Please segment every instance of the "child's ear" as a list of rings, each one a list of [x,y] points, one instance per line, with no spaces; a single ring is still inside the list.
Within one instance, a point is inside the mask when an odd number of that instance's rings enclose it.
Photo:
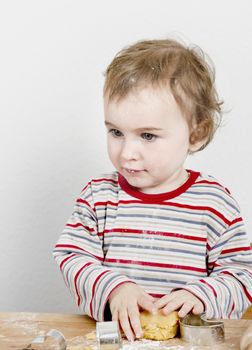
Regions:
[[[203,123],[196,125],[191,132],[189,140],[190,143],[189,148],[189,153],[193,153],[199,150],[208,143],[208,129],[204,123]]]
[[[200,150],[207,142],[207,140],[205,139],[192,143],[190,143],[188,151],[189,153],[190,154],[194,153]]]

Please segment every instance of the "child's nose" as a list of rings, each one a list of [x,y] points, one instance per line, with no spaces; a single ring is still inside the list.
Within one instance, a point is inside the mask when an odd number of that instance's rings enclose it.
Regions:
[[[122,147],[121,153],[121,157],[126,160],[138,159],[139,158],[139,154],[137,142],[131,141],[125,141]]]

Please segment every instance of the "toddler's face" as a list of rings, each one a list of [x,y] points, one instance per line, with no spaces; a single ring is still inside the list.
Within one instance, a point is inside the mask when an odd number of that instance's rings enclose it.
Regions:
[[[147,87],[128,95],[118,102],[114,101],[110,101],[105,97],[104,102],[105,122],[107,129],[107,139],[108,151],[110,159],[117,171],[125,177],[129,184],[137,188],[144,193],[160,193],[170,191],[178,187],[186,180],[187,174],[184,168],[184,164],[190,148],[189,139],[189,127],[185,117],[179,107],[171,92],[168,89]]]

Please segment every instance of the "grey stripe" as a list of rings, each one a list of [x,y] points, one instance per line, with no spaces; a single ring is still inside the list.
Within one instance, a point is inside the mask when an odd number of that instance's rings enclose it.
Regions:
[[[223,277],[218,277],[217,279],[216,277],[216,282],[220,283],[221,285],[222,283],[223,288],[225,288],[227,292],[226,294],[225,292],[225,296],[226,308],[225,306],[226,311],[227,313],[227,311],[231,306],[231,293],[230,289],[222,280]],[[218,305],[218,309],[219,315],[221,315],[220,308],[220,307],[218,303],[215,303]],[[227,296],[228,298],[228,303],[227,300]],[[222,306],[223,308],[223,303]],[[220,286],[219,287],[220,289]]]
[[[180,208],[165,207],[167,208],[158,208],[158,210],[163,210],[168,212],[169,211],[178,213],[178,215],[182,213],[184,214],[188,214],[190,216],[202,216],[205,218],[209,218],[214,221],[218,224],[222,226],[224,228],[226,228],[226,224],[223,224],[223,220],[219,219],[215,214],[207,210],[196,210],[192,212],[192,211],[183,210]],[[118,208],[123,209],[142,209],[148,211],[150,208],[150,210],[154,210],[157,208],[153,207],[148,207],[133,205],[129,205],[123,204],[123,206],[118,205],[118,207],[112,208],[110,209],[118,210]],[[144,216],[147,217],[154,219],[159,217],[155,215],[152,214],[148,215],[148,214]],[[97,208],[96,211],[99,212],[99,210],[105,210],[104,206],[103,208]],[[128,215],[126,214],[118,214],[121,215]]]
[[[186,281],[182,281],[166,279],[156,278],[139,277],[134,277],[136,276],[132,277],[133,280],[148,281],[168,283],[171,283],[176,285],[180,284],[178,285],[184,285],[188,282]]]
[[[98,223],[98,219],[94,214],[94,213],[89,210],[89,215],[83,214],[83,213],[78,211],[74,211],[72,215],[74,217],[80,218],[85,221],[85,219],[89,220],[93,220],[96,224]],[[85,209],[85,211],[87,207],[88,208],[86,205]]]
[[[199,243],[197,243],[189,241],[182,241],[178,242],[178,239],[180,239],[180,237],[174,237],[174,239],[173,239],[170,237],[160,238],[163,236],[155,236],[155,240],[157,241],[170,242],[175,242],[179,244],[187,244],[191,246],[192,245],[198,247],[205,246],[206,243],[205,242]],[[123,236],[119,234],[113,234],[108,238],[121,238],[132,239],[132,235],[127,235],[123,234]],[[141,235],[143,235],[140,233],[138,234],[134,234],[134,237],[137,239],[142,239]],[[107,232],[104,236],[104,239],[106,239]],[[148,236],[144,239],[148,240]],[[153,232],[153,235],[155,235],[155,232]],[[181,239],[186,239],[182,237],[181,237]],[[150,237],[149,239],[151,239]]]
[[[205,226],[201,224],[203,223],[190,220],[174,218],[163,217],[161,216],[156,216],[155,219],[158,219],[166,221],[170,221],[181,222],[196,225],[201,226]],[[130,218],[134,217],[143,218],[151,218],[147,215],[135,214],[128,215],[124,214],[119,214],[116,216],[107,215],[106,218],[114,219],[116,218],[123,217]],[[221,234],[210,225],[211,224],[205,223],[206,228],[207,227],[214,233],[219,237],[220,235]]]
[[[203,273],[194,274],[194,270],[189,273],[185,272],[187,271],[179,272],[181,271],[177,271],[172,273],[179,275],[192,277],[199,278],[200,275],[200,278],[203,278],[208,276],[201,274]],[[132,270],[131,266],[125,266],[125,265],[114,267],[116,266],[112,263],[109,263],[105,261],[103,264],[105,266],[111,267],[111,268],[120,270],[123,269],[128,270]],[[160,269],[153,269],[137,267],[134,266],[134,270],[137,270],[147,272],[145,271],[152,272],[161,272]],[[162,270],[162,274],[164,273],[171,274],[171,270],[169,269],[165,270]],[[127,274],[126,272],[126,276],[130,277],[130,274]]]
[[[85,298],[85,291],[84,284],[87,284],[89,276],[95,271],[100,269],[100,266],[95,266],[91,265],[87,267],[92,267],[92,268],[87,274],[86,272],[86,268],[84,269],[81,274],[81,277],[79,277],[78,286],[78,291],[80,291],[80,289],[83,293],[83,307],[84,313],[86,308],[87,310],[87,294]],[[81,281],[84,273],[86,273],[86,274],[85,279],[83,286],[80,286]],[[92,297],[92,290],[91,292],[91,299]],[[90,290],[90,288],[87,288],[87,290]]]
[[[230,239],[230,238],[228,238],[224,241],[219,243],[214,246],[214,249],[216,249],[224,245],[231,240]],[[234,234],[236,235],[231,238],[234,238],[235,238],[239,236],[246,236],[246,232],[240,232],[236,234]]]
[[[115,219],[116,217],[135,218],[153,218],[162,220],[167,221],[174,221],[186,223],[198,225],[201,225],[202,227],[202,222],[199,222],[191,220],[176,218],[160,216],[152,216],[141,214],[118,214],[115,218],[115,216],[108,215],[107,218],[110,218]]]
[[[80,236],[76,234],[74,234],[70,232],[69,231],[65,233],[63,230],[62,237],[63,237],[67,236],[79,238],[83,241],[86,241],[95,245],[100,246],[101,246],[101,242],[93,241],[93,240],[88,238],[85,236]]]
[[[200,192],[190,191],[186,191],[186,194],[190,194],[199,196],[200,195],[207,195],[211,197],[216,197],[222,200],[223,201],[232,208],[236,210],[237,211],[239,211],[237,207],[232,204],[223,197],[217,194],[216,194],[209,192]],[[200,200],[199,198],[198,200]]]
[[[205,256],[205,254],[204,253],[194,252],[190,250],[177,249],[171,248],[167,248],[152,246],[137,245],[133,244],[127,244],[127,247],[140,249],[163,251],[170,252],[176,252],[195,255],[201,256]],[[125,244],[120,244],[110,243],[112,244],[107,243],[109,244],[104,244],[104,247],[108,248],[109,247],[118,247],[125,248]]]
[[[190,287],[190,286],[198,288],[201,290],[202,294],[204,294],[209,302],[209,304],[211,304],[213,308],[215,314],[215,310],[216,302],[215,305],[212,305],[212,301],[209,297],[208,291],[206,291],[203,287],[201,283],[193,283],[195,282],[188,284],[189,289]],[[219,311],[219,308],[217,304],[217,308]],[[218,314],[215,316],[218,317]],[[208,286],[207,288],[209,288]],[[219,314],[220,316],[220,313]]]
[[[114,194],[118,194],[118,190],[116,190],[109,188],[101,188],[97,189],[95,191],[95,188],[92,192],[93,194],[103,192],[112,192]]]

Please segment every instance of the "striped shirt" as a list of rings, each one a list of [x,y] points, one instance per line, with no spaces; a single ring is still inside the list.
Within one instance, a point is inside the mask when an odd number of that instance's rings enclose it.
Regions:
[[[158,298],[176,289],[185,289],[197,296],[204,304],[208,318],[239,318],[247,307],[252,303],[252,254],[238,205],[227,189],[211,176],[189,170],[189,178],[183,185],[173,191],[160,194],[143,194],[129,184],[119,173],[113,172],[93,179],[85,186],[76,202],[74,210],[63,231],[54,249],[54,256],[62,272],[65,281],[77,303],[84,313],[99,321],[104,320],[104,310],[110,294],[118,286],[127,282],[138,283],[147,293]]]

